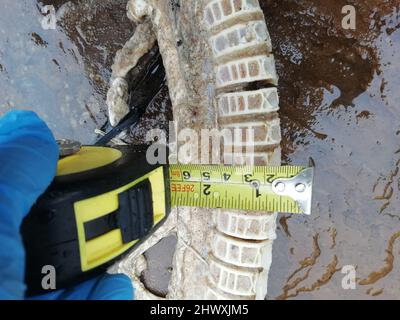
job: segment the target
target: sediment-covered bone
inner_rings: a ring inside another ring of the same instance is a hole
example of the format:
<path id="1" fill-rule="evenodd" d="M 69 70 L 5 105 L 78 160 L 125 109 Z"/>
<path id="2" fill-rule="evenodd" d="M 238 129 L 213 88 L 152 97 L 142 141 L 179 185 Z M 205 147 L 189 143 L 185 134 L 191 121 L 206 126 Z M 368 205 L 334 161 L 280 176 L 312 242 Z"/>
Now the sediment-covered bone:
<path id="1" fill-rule="evenodd" d="M 107 103 L 110 123 L 113 126 L 117 125 L 129 112 L 128 99 L 128 93 L 129 87 L 126 79 L 128 72 L 136 66 L 140 58 L 146 54 L 154 45 L 156 41 L 156 38 L 152 30 L 152 25 L 150 21 L 144 21 L 138 25 L 136 31 L 129 41 L 125 44 L 123 48 L 117 52 L 112 69 L 112 76 L 109 89 L 107 95 Z"/>
<path id="2" fill-rule="evenodd" d="M 249 141 L 243 141 L 246 132 L 254 132 L 254 150 L 248 154 L 235 153 L 228 148 L 220 155 L 224 159 L 230 159 L 230 163 L 280 164 L 280 123 L 278 115 L 278 95 L 275 87 L 277 80 L 270 38 L 266 27 L 263 13 L 257 0 L 196 0 L 176 1 L 154 0 L 131 0 L 128 5 L 129 15 L 144 23 L 150 23 L 163 58 L 177 132 L 186 128 L 195 129 L 200 137 L 200 129 L 217 129 L 238 130 L 243 133 L 234 136 L 232 146 L 245 147 Z M 175 233 L 178 240 L 173 262 L 173 270 L 167 298 L 174 299 L 264 299 L 267 292 L 268 274 L 272 259 L 272 243 L 276 236 L 276 213 L 266 213 L 229 210 L 208 210 L 197 208 L 178 208 L 173 210 L 165 225 L 156 231 L 154 235 L 114 268 L 130 275 L 136 287 L 138 298 L 151 298 L 140 278 L 135 265 L 141 263 L 143 252 L 169 234 Z M 126 62 L 135 61 L 138 54 L 132 46 L 132 52 L 126 56 Z M 123 63 L 117 59 L 113 71 L 122 68 Z M 179 141 L 175 135 L 172 146 L 180 148 Z"/>

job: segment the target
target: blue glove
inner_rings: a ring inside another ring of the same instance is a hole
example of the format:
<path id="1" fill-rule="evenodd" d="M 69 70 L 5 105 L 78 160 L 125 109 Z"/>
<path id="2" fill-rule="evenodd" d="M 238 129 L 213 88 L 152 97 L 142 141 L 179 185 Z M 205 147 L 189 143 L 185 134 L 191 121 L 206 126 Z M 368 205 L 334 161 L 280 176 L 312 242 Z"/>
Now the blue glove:
<path id="1" fill-rule="evenodd" d="M 133 294 L 134 292 L 131 280 L 126 275 L 120 274 L 113 275 L 109 274 L 104 274 L 102 276 L 92 279 L 80 284 L 72 289 L 60 290 L 31 298 L 33 300 L 133 300 Z"/>
<path id="2" fill-rule="evenodd" d="M 58 146 L 51 132 L 44 122 L 34 113 L 29 111 L 13 111 L 0 118 L 0 299 L 23 299 L 26 287 L 24 283 L 25 254 L 20 233 L 20 224 L 37 199 L 47 188 L 55 176 L 58 157 Z M 83 283 L 72 289 L 57 291 L 38 297 L 40 299 L 98 299 L 102 300 L 115 299 L 133 299 L 133 290 L 131 282 L 126 275 L 110 275 L 106 274 Z"/>

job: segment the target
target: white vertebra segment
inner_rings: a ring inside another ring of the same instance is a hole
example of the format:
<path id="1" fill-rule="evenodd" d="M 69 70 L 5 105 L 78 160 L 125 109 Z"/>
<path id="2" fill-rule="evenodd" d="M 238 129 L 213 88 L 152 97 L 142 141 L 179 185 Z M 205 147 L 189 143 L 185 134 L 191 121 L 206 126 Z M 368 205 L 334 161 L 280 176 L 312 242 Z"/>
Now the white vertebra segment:
<path id="1" fill-rule="evenodd" d="M 230 212 L 219 210 L 216 215 L 216 227 L 218 231 L 233 237 L 239 237 L 243 239 L 262 240 L 273 239 L 276 237 L 275 230 L 276 221 L 274 215 L 268 215 L 258 212 L 248 212 L 234 211 Z"/>
<path id="2" fill-rule="evenodd" d="M 267 122 L 265 121 L 244 122 L 224 124 L 220 124 L 222 129 L 228 129 L 233 130 L 237 132 L 241 131 L 243 134 L 232 134 L 233 137 L 232 142 L 233 146 L 247 146 L 252 143 L 255 147 L 270 146 L 279 145 L 281 141 L 280 120 L 278 117 Z M 254 132 L 254 137 L 249 137 L 248 135 Z M 224 131 L 224 134 L 227 134 L 227 131 Z M 230 141 L 227 138 L 226 141 Z"/>
<path id="3" fill-rule="evenodd" d="M 277 84 L 277 76 L 275 68 L 275 62 L 273 56 L 260 55 L 258 56 L 249 57 L 236 60 L 217 66 L 216 71 L 217 88 L 221 88 L 238 85 L 242 85 L 258 81 L 265 81 L 272 84 Z"/>
<path id="4" fill-rule="evenodd" d="M 258 13 L 262 13 L 258 0 L 216 0 L 211 2 L 206 6 L 205 11 L 205 23 L 208 28 L 212 28 L 229 20 L 234 19 L 240 19 L 244 15 L 254 14 Z"/>
<path id="5" fill-rule="evenodd" d="M 233 93 L 222 94 L 217 97 L 218 113 L 220 118 L 240 116 L 254 114 L 265 114 L 275 112 L 279 110 L 279 98 L 277 89 L 273 87 L 274 88 L 267 88 L 254 91 L 233 92 Z"/>
<path id="6" fill-rule="evenodd" d="M 255 273 L 253 270 L 239 269 L 231 265 L 224 264 L 212 257 L 211 256 L 209 264 L 210 271 L 209 280 L 214 283 L 217 287 L 221 289 L 225 292 L 235 295 L 244 296 L 248 296 L 254 298 L 256 294 L 256 285 L 258 278 L 258 273 Z"/>
<path id="7" fill-rule="evenodd" d="M 245 241 L 227 236 L 221 233 L 216 232 L 212 246 L 212 254 L 218 259 L 226 263 L 241 267 L 254 268 L 263 268 L 270 263 L 271 256 L 270 254 L 273 240 L 259 241 Z"/>
<path id="8" fill-rule="evenodd" d="M 268 52 L 272 51 L 271 39 L 264 21 L 251 21 L 247 23 L 238 24 L 223 30 L 215 36 L 210 38 L 210 43 L 215 57 L 219 58 L 225 55 L 230 55 L 242 52 L 245 50 L 250 50 L 254 48 L 261 47 Z"/>

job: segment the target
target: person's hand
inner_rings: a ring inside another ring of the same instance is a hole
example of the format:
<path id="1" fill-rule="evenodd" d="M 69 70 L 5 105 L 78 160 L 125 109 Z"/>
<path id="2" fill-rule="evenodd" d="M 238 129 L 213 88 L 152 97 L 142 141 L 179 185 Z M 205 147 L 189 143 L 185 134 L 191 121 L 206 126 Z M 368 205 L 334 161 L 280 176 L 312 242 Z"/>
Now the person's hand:
<path id="1" fill-rule="evenodd" d="M 59 153 L 57 144 L 49 128 L 34 112 L 26 111 L 13 111 L 0 118 L 0 268 L 0 299 L 23 299 L 25 294 L 24 274 L 25 254 L 20 233 L 20 225 L 37 199 L 49 186 L 55 175 Z M 40 299 L 97 299 L 106 300 L 111 299 L 124 300 L 133 299 L 133 288 L 130 279 L 124 275 L 113 275 L 105 274 L 81 284 L 72 289 L 55 291 L 35 298 Z"/>

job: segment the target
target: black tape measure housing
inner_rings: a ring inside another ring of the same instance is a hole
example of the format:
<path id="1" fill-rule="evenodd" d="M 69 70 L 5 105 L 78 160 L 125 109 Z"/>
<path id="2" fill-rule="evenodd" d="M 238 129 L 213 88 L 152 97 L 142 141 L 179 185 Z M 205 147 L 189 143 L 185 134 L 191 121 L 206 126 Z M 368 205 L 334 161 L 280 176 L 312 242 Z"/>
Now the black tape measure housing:
<path id="1" fill-rule="evenodd" d="M 44 195 L 39 198 L 36 204 L 23 222 L 21 231 L 26 250 L 26 281 L 28 288 L 27 294 L 31 295 L 45 292 L 42 288 L 42 268 L 47 265 L 54 266 L 56 271 L 56 289 L 66 288 L 103 272 L 109 266 L 128 252 L 124 252 L 111 260 L 91 270 L 83 271 L 82 266 L 80 247 L 74 204 L 82 200 L 99 196 L 120 188 L 129 184 L 157 168 L 148 164 L 144 153 L 135 151 L 127 147 L 118 148 L 122 153 L 122 157 L 113 163 L 104 167 L 66 176 L 57 177 Z M 97 219 L 84 223 L 85 242 L 89 242 L 113 230 L 121 230 L 123 244 L 136 240 L 144 240 L 154 227 L 154 218 L 152 188 L 149 180 L 145 179 L 127 190 L 118 194 L 118 209 Z M 167 179 L 164 178 L 166 213 L 170 212 L 169 207 Z M 168 170 L 163 168 L 165 178 Z"/>

